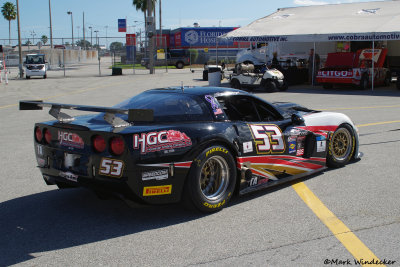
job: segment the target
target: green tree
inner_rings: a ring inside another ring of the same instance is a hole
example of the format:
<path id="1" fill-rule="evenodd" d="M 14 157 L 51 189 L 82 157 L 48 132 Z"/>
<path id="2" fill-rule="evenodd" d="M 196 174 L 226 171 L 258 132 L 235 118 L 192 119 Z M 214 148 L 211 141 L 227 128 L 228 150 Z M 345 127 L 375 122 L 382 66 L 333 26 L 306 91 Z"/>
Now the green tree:
<path id="1" fill-rule="evenodd" d="M 45 45 L 48 41 L 48 37 L 46 35 L 42 35 L 41 38 L 42 43 Z"/>
<path id="2" fill-rule="evenodd" d="M 83 48 L 90 47 L 91 47 L 91 43 L 89 41 L 81 39 L 81 40 L 76 41 L 76 46 L 79 46 Z"/>
<path id="3" fill-rule="evenodd" d="M 28 45 L 32 45 L 32 42 L 29 40 L 25 42 L 25 45 L 28 46 Z"/>
<path id="4" fill-rule="evenodd" d="M 1 11 L 3 16 L 9 23 L 9 45 L 11 45 L 11 20 L 15 20 L 17 16 L 16 10 L 16 6 L 12 3 L 11 2 L 7 2 L 3 4 Z"/>
<path id="5" fill-rule="evenodd" d="M 112 42 L 110 45 L 110 50 L 113 51 L 122 50 L 124 46 L 123 43 L 119 42 Z"/>

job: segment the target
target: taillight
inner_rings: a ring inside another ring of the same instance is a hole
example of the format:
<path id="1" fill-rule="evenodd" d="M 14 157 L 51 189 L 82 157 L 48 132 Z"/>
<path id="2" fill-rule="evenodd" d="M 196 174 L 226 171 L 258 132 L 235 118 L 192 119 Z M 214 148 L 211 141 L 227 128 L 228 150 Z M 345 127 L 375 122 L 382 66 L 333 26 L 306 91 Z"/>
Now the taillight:
<path id="1" fill-rule="evenodd" d="M 38 127 L 36 127 L 35 131 L 35 135 L 36 141 L 40 143 L 42 141 L 43 135 L 43 134 L 40 128 Z"/>
<path id="2" fill-rule="evenodd" d="M 120 137 L 113 137 L 110 142 L 110 148 L 112 153 L 116 155 L 121 155 L 124 151 L 125 147 L 124 146 L 124 142 L 122 138 Z"/>
<path id="3" fill-rule="evenodd" d="M 100 153 L 104 151 L 106 148 L 106 144 L 105 140 L 102 136 L 98 135 L 97 135 L 95 136 L 94 136 L 92 140 L 93 140 L 93 147 L 95 151 Z"/>
<path id="4" fill-rule="evenodd" d="M 51 143 L 52 137 L 52 136 L 49 130 L 47 129 L 44 130 L 44 135 L 46 143 L 49 144 Z"/>

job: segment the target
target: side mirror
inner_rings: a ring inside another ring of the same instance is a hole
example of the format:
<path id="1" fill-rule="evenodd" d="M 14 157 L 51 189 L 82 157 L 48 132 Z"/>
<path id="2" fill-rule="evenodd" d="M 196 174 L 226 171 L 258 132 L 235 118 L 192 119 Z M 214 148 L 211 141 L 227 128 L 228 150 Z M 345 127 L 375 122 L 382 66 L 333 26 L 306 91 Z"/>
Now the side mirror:
<path id="1" fill-rule="evenodd" d="M 295 113 L 293 114 L 292 114 L 291 118 L 293 125 L 303 125 L 304 123 L 305 122 L 303 117 L 296 113 Z"/>

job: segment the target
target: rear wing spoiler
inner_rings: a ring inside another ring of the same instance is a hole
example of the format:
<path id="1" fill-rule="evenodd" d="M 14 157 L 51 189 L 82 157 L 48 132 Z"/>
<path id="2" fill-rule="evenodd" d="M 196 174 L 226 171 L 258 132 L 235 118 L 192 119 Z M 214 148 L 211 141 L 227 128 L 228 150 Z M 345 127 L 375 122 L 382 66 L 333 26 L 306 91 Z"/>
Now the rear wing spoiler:
<path id="1" fill-rule="evenodd" d="M 58 103 L 44 102 L 41 100 L 25 100 L 19 102 L 19 110 L 41 110 L 45 107 L 50 108 L 49 114 L 56 118 L 59 122 L 67 123 L 74 120 L 73 117 L 65 113 L 61 112 L 61 109 L 65 109 L 74 110 L 94 112 L 105 112 L 104 119 L 114 127 L 126 127 L 130 125 L 134 122 L 150 122 L 154 120 L 154 113 L 152 109 L 121 109 L 108 107 L 81 105 L 64 104 Z M 124 114 L 129 116 L 127 121 L 115 116 L 117 114 Z"/>

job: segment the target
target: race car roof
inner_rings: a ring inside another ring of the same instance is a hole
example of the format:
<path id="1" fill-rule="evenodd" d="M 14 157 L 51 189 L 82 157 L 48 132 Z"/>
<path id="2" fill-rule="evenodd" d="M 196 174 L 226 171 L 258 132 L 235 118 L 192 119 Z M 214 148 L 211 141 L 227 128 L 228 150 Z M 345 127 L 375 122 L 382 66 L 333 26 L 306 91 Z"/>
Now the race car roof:
<path id="1" fill-rule="evenodd" d="M 375 1 L 373 2 L 365 2 L 337 4 L 306 6 L 299 7 L 281 8 L 274 13 L 259 19 L 246 26 L 240 28 L 221 36 L 236 41 L 282 42 L 314 42 L 337 41 L 347 41 L 400 40 L 400 1 Z"/>

